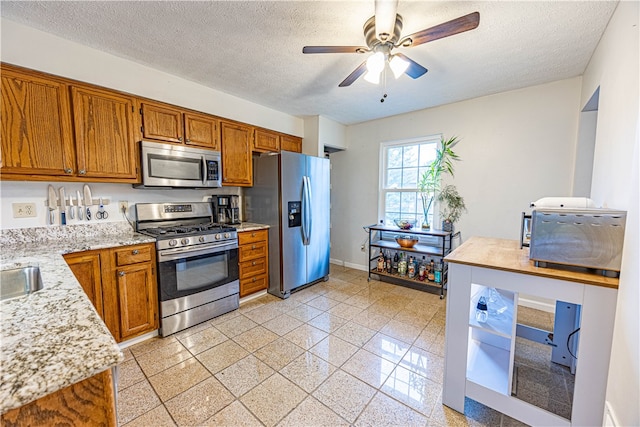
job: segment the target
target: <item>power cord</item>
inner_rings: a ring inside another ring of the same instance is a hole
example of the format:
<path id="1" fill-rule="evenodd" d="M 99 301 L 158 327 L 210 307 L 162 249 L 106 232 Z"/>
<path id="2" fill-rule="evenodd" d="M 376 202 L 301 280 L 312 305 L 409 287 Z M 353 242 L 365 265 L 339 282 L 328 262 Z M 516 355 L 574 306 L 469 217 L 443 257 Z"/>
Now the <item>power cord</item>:
<path id="1" fill-rule="evenodd" d="M 121 213 L 124 218 L 128 223 L 134 232 L 135 231 L 135 226 L 133 223 L 128 217 L 126 213 L 127 212 L 127 208 L 123 206 L 121 208 Z"/>
<path id="2" fill-rule="evenodd" d="M 580 331 L 580 328 L 578 328 L 568 335 L 567 340 L 567 349 L 569 353 L 573 358 L 577 360 L 577 357 L 571 352 L 570 345 L 569 346 L 571 338 L 571 337 L 579 331 Z"/>

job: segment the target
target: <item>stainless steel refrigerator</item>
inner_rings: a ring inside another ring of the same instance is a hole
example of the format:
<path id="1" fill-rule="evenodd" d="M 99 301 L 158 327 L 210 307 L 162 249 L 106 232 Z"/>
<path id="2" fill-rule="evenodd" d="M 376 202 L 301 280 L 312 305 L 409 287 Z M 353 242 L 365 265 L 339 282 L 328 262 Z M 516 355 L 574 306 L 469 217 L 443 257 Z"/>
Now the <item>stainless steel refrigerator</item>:
<path id="1" fill-rule="evenodd" d="M 284 151 L 278 154 L 254 157 L 254 186 L 245 190 L 245 212 L 248 221 L 269 225 L 269 283 L 268 292 L 281 298 L 287 298 L 293 290 L 318 281 L 327 279 L 329 272 L 330 244 L 330 168 L 328 159 Z"/>

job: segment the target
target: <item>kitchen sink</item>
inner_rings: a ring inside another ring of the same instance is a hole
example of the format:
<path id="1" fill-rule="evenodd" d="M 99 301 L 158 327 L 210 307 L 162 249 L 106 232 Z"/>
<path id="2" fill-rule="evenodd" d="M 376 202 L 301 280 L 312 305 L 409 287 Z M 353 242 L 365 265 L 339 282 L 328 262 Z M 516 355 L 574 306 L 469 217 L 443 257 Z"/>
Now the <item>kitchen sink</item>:
<path id="1" fill-rule="evenodd" d="M 21 268 L 5 270 L 0 271 L 0 300 L 4 300 L 23 296 L 37 291 L 43 288 L 42 280 L 39 267 L 35 266 L 29 266 Z"/>

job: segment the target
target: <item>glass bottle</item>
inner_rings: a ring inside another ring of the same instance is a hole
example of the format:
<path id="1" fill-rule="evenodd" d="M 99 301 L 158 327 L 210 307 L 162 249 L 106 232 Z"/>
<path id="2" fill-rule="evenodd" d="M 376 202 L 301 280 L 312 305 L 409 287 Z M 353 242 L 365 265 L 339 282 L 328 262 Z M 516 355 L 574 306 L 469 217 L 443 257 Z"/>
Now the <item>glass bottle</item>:
<path id="1" fill-rule="evenodd" d="M 435 260 L 431 259 L 428 274 L 428 279 L 431 283 L 432 282 L 435 280 L 435 270 L 434 261 Z"/>
<path id="2" fill-rule="evenodd" d="M 475 315 L 477 322 L 482 323 L 486 323 L 486 322 L 488 318 L 488 312 L 486 300 L 484 296 L 481 296 L 478 301 L 476 309 Z"/>
<path id="3" fill-rule="evenodd" d="M 384 271 L 384 263 L 385 265 L 384 257 L 382 249 L 380 249 L 380 253 L 378 257 L 377 264 L 377 271 L 380 272 Z"/>
<path id="4" fill-rule="evenodd" d="M 436 284 L 440 284 L 442 281 L 442 269 L 443 267 L 441 262 L 439 262 L 435 264 L 435 268 L 434 279 Z"/>
<path id="5" fill-rule="evenodd" d="M 398 264 L 398 272 L 400 276 L 406 276 L 407 272 L 407 262 L 405 258 L 404 253 L 400 253 L 400 260 Z"/>
<path id="6" fill-rule="evenodd" d="M 398 274 L 398 267 L 399 259 L 398 252 L 396 251 L 393 258 L 393 262 L 392 266 L 393 270 L 392 273 L 397 274 Z"/>
<path id="7" fill-rule="evenodd" d="M 411 279 L 415 278 L 415 265 L 414 260 L 412 256 L 410 256 L 409 259 L 407 268 L 408 272 L 408 277 Z"/>
<path id="8" fill-rule="evenodd" d="M 392 272 L 392 260 L 391 255 L 389 251 L 387 251 L 385 255 L 386 272 L 389 274 L 393 273 Z"/>
<path id="9" fill-rule="evenodd" d="M 422 261 L 420 264 L 419 269 L 418 278 L 420 281 L 424 281 L 426 277 L 426 271 L 427 267 L 424 255 Z"/>

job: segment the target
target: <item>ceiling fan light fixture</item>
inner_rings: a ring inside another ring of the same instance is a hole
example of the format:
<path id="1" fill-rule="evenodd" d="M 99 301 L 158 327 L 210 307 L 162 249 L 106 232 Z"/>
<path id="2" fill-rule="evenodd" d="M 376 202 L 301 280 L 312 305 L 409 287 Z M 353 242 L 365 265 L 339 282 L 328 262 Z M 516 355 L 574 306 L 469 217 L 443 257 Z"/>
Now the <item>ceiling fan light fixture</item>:
<path id="1" fill-rule="evenodd" d="M 381 72 L 375 72 L 367 71 L 364 76 L 364 80 L 375 85 L 379 85 L 380 81 Z"/>
<path id="2" fill-rule="evenodd" d="M 389 65 L 393 73 L 395 78 L 397 79 L 406 71 L 409 66 L 409 62 L 402 58 L 394 54 L 389 61 Z"/>
<path id="3" fill-rule="evenodd" d="M 385 66 L 385 56 L 383 52 L 377 52 L 368 58 L 366 62 L 367 66 L 367 70 L 369 73 L 380 74 Z"/>

